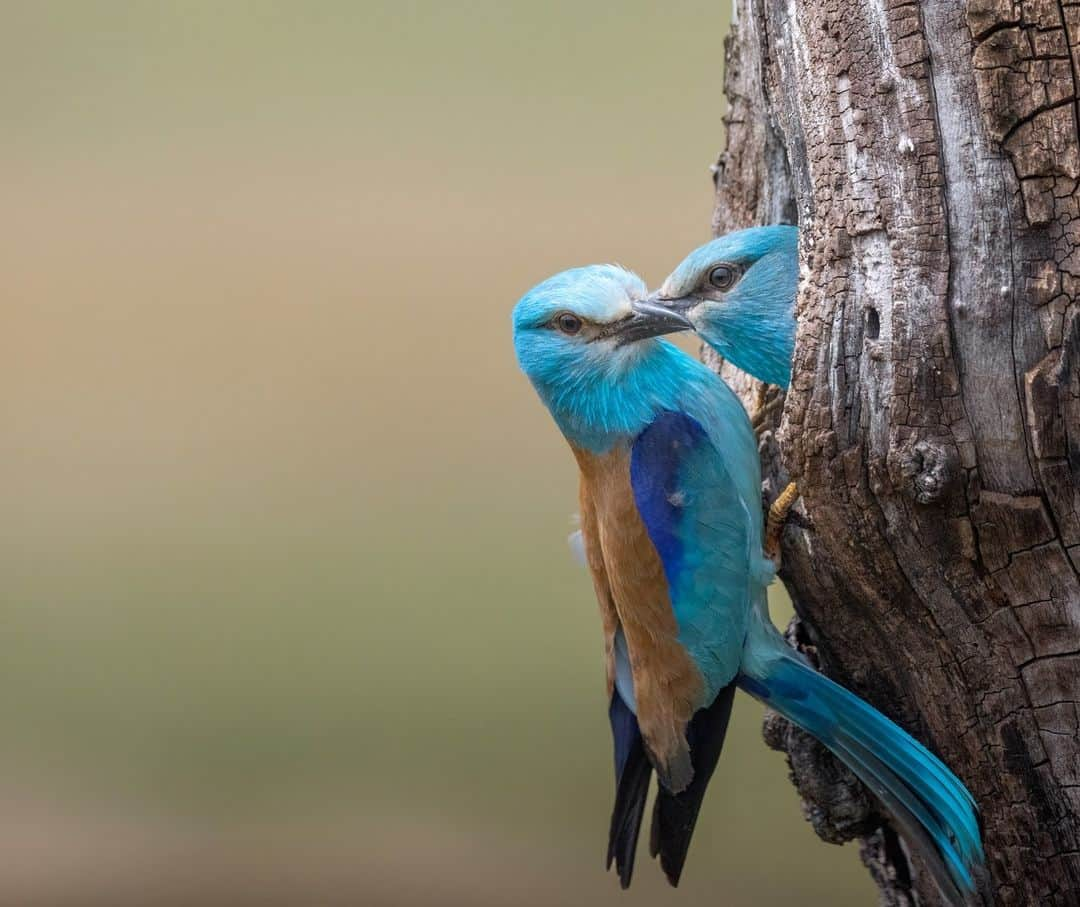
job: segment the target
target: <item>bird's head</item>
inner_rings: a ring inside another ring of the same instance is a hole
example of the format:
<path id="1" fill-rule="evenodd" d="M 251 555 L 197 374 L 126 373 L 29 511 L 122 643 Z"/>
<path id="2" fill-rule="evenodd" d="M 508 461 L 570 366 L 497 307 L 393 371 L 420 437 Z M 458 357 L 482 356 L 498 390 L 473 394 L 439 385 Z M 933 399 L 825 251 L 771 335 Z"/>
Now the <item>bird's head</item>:
<path id="1" fill-rule="evenodd" d="M 794 308 L 798 280 L 797 227 L 780 225 L 743 229 L 717 238 L 690 253 L 649 299 L 687 317 L 705 341 L 736 366 L 766 382 L 784 387 L 789 383 L 795 331 Z"/>
<path id="2" fill-rule="evenodd" d="M 674 348 L 657 339 L 660 335 L 691 329 L 691 323 L 679 311 L 645 300 L 647 288 L 638 276 L 616 265 L 596 265 L 564 271 L 533 287 L 515 306 L 512 319 L 515 350 L 520 366 L 570 441 L 593 450 L 606 448 L 615 434 L 637 431 L 650 420 L 644 410 L 652 411 L 656 391 L 669 390 L 662 373 L 671 369 L 664 366 Z M 658 386 L 650 393 L 647 384 L 654 378 Z"/>

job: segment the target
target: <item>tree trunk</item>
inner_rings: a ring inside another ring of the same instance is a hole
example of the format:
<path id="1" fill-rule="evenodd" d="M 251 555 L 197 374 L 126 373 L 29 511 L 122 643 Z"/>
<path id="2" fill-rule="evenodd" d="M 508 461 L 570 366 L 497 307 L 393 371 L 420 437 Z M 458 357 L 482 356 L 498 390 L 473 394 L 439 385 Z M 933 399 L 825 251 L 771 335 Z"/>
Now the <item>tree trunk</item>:
<path id="1" fill-rule="evenodd" d="M 1076 85 L 1080 68 L 1080 6 L 1042 0 L 922 0 L 736 0 L 736 21 L 726 47 L 727 147 L 716 168 L 716 232 L 780 220 L 800 223 L 802 275 L 793 384 L 762 445 L 767 492 L 793 477 L 803 496 L 784 537 L 782 574 L 800 615 L 792 634 L 833 675 L 924 741 L 965 781 L 980 805 L 996 904 L 1080 904 L 1080 158 Z M 786 750 L 809 818 L 828 841 L 862 839 L 862 852 L 888 904 L 938 904 L 932 880 L 907 854 L 867 793 L 818 746 L 777 718 L 765 724 L 769 743 Z"/>

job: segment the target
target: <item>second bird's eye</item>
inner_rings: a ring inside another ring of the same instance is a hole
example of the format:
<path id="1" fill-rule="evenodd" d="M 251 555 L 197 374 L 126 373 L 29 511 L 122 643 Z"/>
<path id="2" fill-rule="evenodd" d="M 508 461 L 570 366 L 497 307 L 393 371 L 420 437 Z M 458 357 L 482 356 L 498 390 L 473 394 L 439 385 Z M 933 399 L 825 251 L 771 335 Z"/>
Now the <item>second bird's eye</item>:
<path id="1" fill-rule="evenodd" d="M 582 327 L 582 321 L 575 315 L 568 313 L 563 313 L 557 316 L 556 322 L 559 330 L 566 334 L 572 335 L 578 333 Z"/>
<path id="2" fill-rule="evenodd" d="M 734 266 L 726 264 L 722 264 L 713 268 L 709 273 L 708 279 L 711 286 L 719 290 L 726 290 L 733 286 L 737 280 L 739 275 L 737 270 Z"/>

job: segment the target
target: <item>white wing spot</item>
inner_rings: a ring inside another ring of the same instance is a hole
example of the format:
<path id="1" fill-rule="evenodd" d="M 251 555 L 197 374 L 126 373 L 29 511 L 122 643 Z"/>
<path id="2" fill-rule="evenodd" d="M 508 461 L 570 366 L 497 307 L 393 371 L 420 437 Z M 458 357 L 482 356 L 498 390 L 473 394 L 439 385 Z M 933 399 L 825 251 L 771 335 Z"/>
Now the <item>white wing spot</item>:
<path id="1" fill-rule="evenodd" d="M 681 490 L 667 495 L 667 500 L 670 505 L 677 508 L 685 505 L 685 495 Z"/>

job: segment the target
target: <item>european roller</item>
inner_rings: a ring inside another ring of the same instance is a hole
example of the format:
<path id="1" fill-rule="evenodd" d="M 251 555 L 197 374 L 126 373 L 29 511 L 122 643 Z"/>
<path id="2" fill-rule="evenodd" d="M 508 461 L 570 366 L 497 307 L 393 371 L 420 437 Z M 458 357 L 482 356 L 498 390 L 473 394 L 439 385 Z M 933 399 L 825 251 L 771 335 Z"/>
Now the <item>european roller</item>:
<path id="1" fill-rule="evenodd" d="M 766 384 L 789 387 L 796 331 L 795 304 L 798 281 L 798 230 L 795 226 L 777 225 L 750 228 L 723 235 L 693 250 L 648 299 L 684 316 L 703 340 L 734 366 L 763 382 L 751 423 L 757 432 L 770 412 L 784 402 L 781 395 L 766 403 Z M 768 515 L 765 549 L 770 556 L 778 556 L 784 523 L 798 495 L 796 483 L 789 483 L 774 501 Z"/>
<path id="2" fill-rule="evenodd" d="M 875 793 L 909 844 L 924 854 L 942 891 L 956 905 L 974 896 L 983 856 L 977 812 L 971 795 L 938 758 L 868 704 L 820 674 L 784 642 L 768 617 L 766 591 L 775 570 L 762 551 L 763 525 L 757 445 L 748 417 L 734 393 L 710 370 L 659 336 L 690 327 L 684 315 L 646 300 L 646 287 L 637 276 L 616 266 L 589 266 L 560 273 L 530 290 L 513 309 L 513 333 L 517 360 L 568 442 L 580 471 L 579 499 L 585 552 L 601 614 L 617 790 L 609 834 L 608 867 L 614 862 L 623 888 L 629 885 L 651 776 L 657 774 L 658 790 L 651 822 L 650 848 L 672 885 L 678 882 L 705 791 L 720 754 L 737 686 L 817 737 Z"/>
<path id="3" fill-rule="evenodd" d="M 731 363 L 759 380 L 785 388 L 789 386 L 796 325 L 794 311 L 798 279 L 797 227 L 778 225 L 745 229 L 721 236 L 692 251 L 674 270 L 650 299 L 685 316 L 704 341 Z"/>

